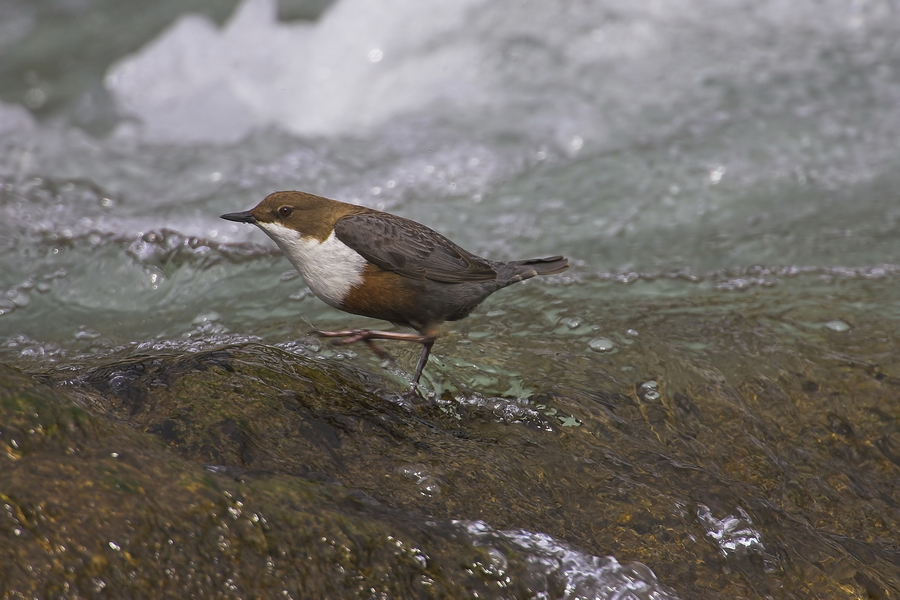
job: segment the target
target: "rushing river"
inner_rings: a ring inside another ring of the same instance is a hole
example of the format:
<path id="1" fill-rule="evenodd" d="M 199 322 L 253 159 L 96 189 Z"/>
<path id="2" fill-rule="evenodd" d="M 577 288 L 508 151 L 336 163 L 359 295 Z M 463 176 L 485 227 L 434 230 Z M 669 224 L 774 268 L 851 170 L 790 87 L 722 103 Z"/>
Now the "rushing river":
<path id="1" fill-rule="evenodd" d="M 900 596 L 900 8 L 892 0 L 719 2 L 524 1 L 202 0 L 123 4 L 115 0 L 10 0 L 0 3 L 0 464 L 0 588 L 6 597 L 148 597 L 844 598 Z M 335 347 L 309 335 L 310 330 L 388 325 L 338 312 L 314 297 L 271 241 L 254 228 L 218 219 L 283 189 L 298 189 L 397 213 L 427 224 L 479 255 L 505 260 L 564 253 L 574 265 L 567 273 L 527 281 L 494 294 L 469 319 L 445 325 L 424 376 L 427 399 L 404 395 L 419 349 L 386 342 L 396 361 L 382 361 L 361 347 Z"/>

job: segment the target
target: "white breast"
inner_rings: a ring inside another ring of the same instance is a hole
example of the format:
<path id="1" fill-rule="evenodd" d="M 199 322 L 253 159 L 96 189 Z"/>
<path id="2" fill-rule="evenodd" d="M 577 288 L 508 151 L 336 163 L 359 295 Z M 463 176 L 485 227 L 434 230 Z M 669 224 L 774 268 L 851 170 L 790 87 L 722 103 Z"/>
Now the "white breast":
<path id="1" fill-rule="evenodd" d="M 334 232 L 323 242 L 311 238 L 305 239 L 296 231 L 276 223 L 258 223 L 259 227 L 275 241 L 298 271 L 314 294 L 328 304 L 339 308 L 342 301 L 352 287 L 362 282 L 362 274 L 367 262 L 364 258 L 335 237 Z"/>

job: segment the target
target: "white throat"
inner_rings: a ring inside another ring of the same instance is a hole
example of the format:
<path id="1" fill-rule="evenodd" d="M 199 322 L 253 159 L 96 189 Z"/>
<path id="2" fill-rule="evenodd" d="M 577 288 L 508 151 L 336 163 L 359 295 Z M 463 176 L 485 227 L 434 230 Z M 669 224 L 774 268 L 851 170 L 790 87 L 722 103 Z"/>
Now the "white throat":
<path id="1" fill-rule="evenodd" d="M 316 296 L 330 305 L 339 308 L 350 289 L 362 282 L 362 274 L 367 262 L 362 256 L 339 240 L 333 232 L 325 241 L 321 242 L 313 238 L 304 238 L 295 230 L 276 223 L 256 223 L 264 232 L 274 240 L 304 279 L 306 283 Z"/>

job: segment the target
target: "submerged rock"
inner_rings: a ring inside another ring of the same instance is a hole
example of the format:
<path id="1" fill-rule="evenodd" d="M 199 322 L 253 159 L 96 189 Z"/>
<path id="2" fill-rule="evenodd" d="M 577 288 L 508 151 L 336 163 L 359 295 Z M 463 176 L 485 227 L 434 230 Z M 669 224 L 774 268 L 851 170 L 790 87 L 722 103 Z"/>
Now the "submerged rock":
<path id="1" fill-rule="evenodd" d="M 897 589 L 898 554 L 888 533 L 900 528 L 895 481 L 900 458 L 896 430 L 898 341 L 879 318 L 848 312 L 855 328 L 839 334 L 822 329 L 816 312 L 770 314 L 698 301 L 660 315 L 654 306 L 607 313 L 609 330 L 639 329 L 642 334 L 613 353 L 597 354 L 563 336 L 517 345 L 514 361 L 463 343 L 464 336 L 447 336 L 438 365 L 440 377 L 456 377 L 455 390 L 425 400 L 398 393 L 398 385 L 342 361 L 252 343 L 193 353 L 109 356 L 88 366 L 68 365 L 32 378 L 7 368 L 0 370 L 0 470 L 0 575 L 19 595 L 192 595 L 209 597 L 351 597 L 611 597 L 664 598 L 672 595 L 655 577 L 684 597 L 843 597 L 856 590 L 887 598 Z M 472 390 L 506 389 L 501 381 L 467 389 L 464 374 L 505 373 L 520 379 L 528 397 L 484 394 Z"/>
<path id="2" fill-rule="evenodd" d="M 0 487 L 0 574 L 6 592 L 23 596 L 212 597 L 472 597 L 559 595 L 569 586 L 607 596 L 609 589 L 639 589 L 642 597 L 669 597 L 646 566 L 586 555 L 544 534 L 496 531 L 484 523 L 430 518 L 416 510 L 420 500 L 436 501 L 393 466 L 422 460 L 457 493 L 430 508 L 447 513 L 478 513 L 461 505 L 467 485 L 456 478 L 479 480 L 486 493 L 500 493 L 499 483 L 475 461 L 477 447 L 492 442 L 443 427 L 454 420 L 433 406 L 427 420 L 408 405 L 377 394 L 377 382 L 352 371 L 341 371 L 259 345 L 183 356 L 137 358 L 94 368 L 54 389 L 0 364 L 3 457 Z M 500 501 L 484 514 L 512 508 Z M 524 435 L 540 429 L 522 424 Z"/>

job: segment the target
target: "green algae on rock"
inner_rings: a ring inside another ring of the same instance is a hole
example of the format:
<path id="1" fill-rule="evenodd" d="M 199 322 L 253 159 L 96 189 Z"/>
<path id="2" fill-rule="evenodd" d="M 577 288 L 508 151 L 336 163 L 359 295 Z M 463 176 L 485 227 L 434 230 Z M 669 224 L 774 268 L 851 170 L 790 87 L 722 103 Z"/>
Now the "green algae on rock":
<path id="1" fill-rule="evenodd" d="M 307 473 L 307 477 L 200 464 L 173 454 L 158 437 L 116 420 L 101 418 L 78 406 L 64 389 L 52 389 L 0 364 L 3 455 L 0 459 L 0 575 L 6 595 L 25 597 L 42 596 L 89 597 L 106 594 L 136 598 L 193 596 L 215 598 L 261 597 L 445 597 L 496 596 L 498 592 L 526 595 L 537 590 L 527 562 L 517 558 L 513 543 L 498 573 L 482 566 L 497 563 L 497 548 L 512 543 L 497 532 L 492 547 L 478 546 L 462 525 L 447 521 L 421 520 L 381 504 L 366 494 Z M 625 584 L 638 572 L 647 578 L 646 568 L 623 566 L 612 559 L 601 566 Z M 184 373 L 224 358 L 221 352 L 172 363 Z M 567 585 L 548 572 L 542 585 L 550 593 Z M 200 455 L 216 454 L 204 446 L 197 446 Z M 134 362 L 119 369 L 137 368 Z M 157 377 L 156 386 L 168 385 Z"/>

